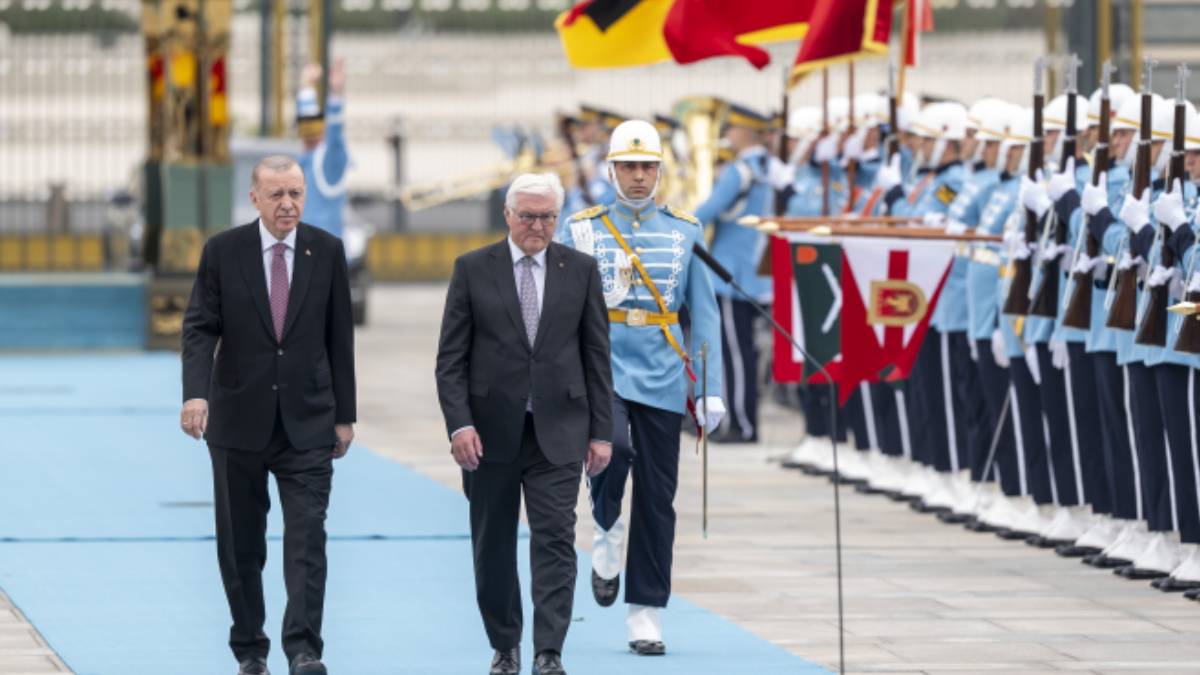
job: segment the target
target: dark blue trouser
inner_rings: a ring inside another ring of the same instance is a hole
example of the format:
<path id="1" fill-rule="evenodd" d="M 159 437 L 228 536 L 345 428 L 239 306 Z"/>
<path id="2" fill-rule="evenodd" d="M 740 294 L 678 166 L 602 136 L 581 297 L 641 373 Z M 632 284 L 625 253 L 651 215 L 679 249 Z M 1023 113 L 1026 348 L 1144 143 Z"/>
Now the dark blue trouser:
<path id="1" fill-rule="evenodd" d="M 800 394 L 802 408 L 805 416 L 806 434 L 810 436 L 821 438 L 830 437 L 830 406 L 836 406 L 835 390 L 833 386 L 826 384 L 809 384 L 804 386 Z M 844 410 L 838 408 L 836 412 L 837 434 L 837 441 L 844 442 L 847 438 L 848 420 Z"/>
<path id="2" fill-rule="evenodd" d="M 1079 484 L 1083 487 L 1079 503 L 1090 504 L 1093 512 L 1099 514 L 1112 514 L 1112 500 L 1107 480 L 1105 454 L 1103 450 L 1102 425 L 1097 423 L 1101 416 L 1098 389 L 1092 355 L 1087 353 L 1083 343 L 1067 343 L 1068 357 L 1065 373 L 1069 387 L 1067 391 L 1071 425 L 1074 440 L 1073 453 L 1078 454 Z"/>
<path id="3" fill-rule="evenodd" d="M 979 390 L 979 384 L 972 365 L 965 332 L 941 332 L 930 328 L 921 348 L 913 374 L 916 378 L 909 401 L 917 404 L 910 414 L 910 427 L 918 445 L 926 446 L 920 452 L 922 462 L 942 472 L 958 471 L 969 466 L 971 456 L 979 445 L 987 445 L 980 440 L 984 405 Z"/>
<path id="4" fill-rule="evenodd" d="M 1011 359 L 1009 368 L 1012 385 L 1013 404 L 1011 408 L 1017 433 L 1016 440 L 1017 451 L 1024 473 L 1023 481 L 1027 492 L 1039 506 L 1053 503 L 1053 497 L 1038 386 L 1023 356 Z"/>
<path id="5" fill-rule="evenodd" d="M 1131 413 L 1136 442 L 1137 457 L 1144 514 L 1150 532 L 1164 532 L 1173 530 L 1173 514 L 1170 498 L 1170 477 L 1164 431 L 1162 425 L 1161 409 L 1155 372 L 1160 366 L 1148 367 L 1141 363 L 1131 363 L 1126 366 L 1129 376 Z"/>
<path id="6" fill-rule="evenodd" d="M 1130 394 L 1126 370 L 1117 365 L 1115 352 L 1093 352 L 1091 356 L 1095 375 L 1097 398 L 1100 410 L 1099 421 L 1106 479 L 1113 517 L 1130 520 L 1143 518 L 1137 456 L 1134 446 L 1134 432 L 1129 418 Z"/>
<path id="7" fill-rule="evenodd" d="M 590 480 L 593 518 L 602 529 L 610 530 L 619 517 L 627 478 L 632 472 L 632 496 L 628 532 L 628 549 L 626 563 L 625 599 L 626 603 L 665 608 L 671 592 L 671 575 L 676 518 L 673 506 L 678 480 L 681 414 L 613 397 L 613 454 L 607 469 Z"/>
<path id="8" fill-rule="evenodd" d="M 870 391 L 880 451 L 891 457 L 911 457 L 911 451 L 908 440 L 908 418 L 904 411 L 906 404 L 905 381 L 897 384 L 881 383 L 870 384 Z"/>
<path id="9" fill-rule="evenodd" d="M 985 427 L 988 431 L 988 444 L 982 457 L 971 458 L 972 480 L 982 480 L 988 451 L 990 451 L 992 438 L 1000 421 L 1006 403 L 1010 398 L 1010 377 L 1008 369 L 997 364 L 994 358 L 990 340 L 977 340 L 978 359 L 976 363 L 982 396 L 985 403 Z M 1004 421 L 997 443 L 993 460 L 993 474 L 998 477 L 998 481 L 1004 494 L 1011 497 L 1022 495 L 1021 472 L 1017 465 L 1018 460 L 1013 429 L 1013 415 L 1011 409 L 1003 415 Z"/>
<path id="10" fill-rule="evenodd" d="M 1035 345 L 1041 379 L 1039 394 L 1048 437 L 1048 460 L 1053 482 L 1054 502 L 1061 506 L 1075 506 L 1079 504 L 1082 487 L 1079 483 L 1079 458 L 1072 433 L 1067 388 L 1066 373 L 1054 366 L 1052 353 L 1047 343 L 1039 343 Z"/>
<path id="11" fill-rule="evenodd" d="M 753 324 L 757 313 L 750 302 L 721 296 L 719 300 L 721 314 L 724 398 L 729 410 L 722 423 L 723 428 L 735 436 L 748 440 L 757 439 L 757 399 L 758 356 L 754 340 Z"/>
<path id="12" fill-rule="evenodd" d="M 1182 543 L 1200 543 L 1200 500 L 1197 493 L 1200 488 L 1200 481 L 1197 430 L 1200 424 L 1197 418 L 1198 384 L 1196 370 L 1182 365 L 1164 364 L 1154 368 L 1161 406 L 1161 422 L 1167 434 L 1171 474 L 1173 479 L 1176 528 L 1180 533 Z"/>

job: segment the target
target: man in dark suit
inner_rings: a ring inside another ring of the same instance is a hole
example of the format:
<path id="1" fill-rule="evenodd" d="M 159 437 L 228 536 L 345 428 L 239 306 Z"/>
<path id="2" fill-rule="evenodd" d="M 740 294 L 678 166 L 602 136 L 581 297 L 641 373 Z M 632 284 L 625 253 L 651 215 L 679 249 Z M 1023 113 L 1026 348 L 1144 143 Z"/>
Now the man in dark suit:
<path id="1" fill-rule="evenodd" d="M 288 596 L 282 639 L 292 675 L 323 675 L 321 629 L 326 575 L 325 520 L 331 485 L 333 459 L 343 457 L 352 441 L 356 410 L 352 317 L 346 260 L 340 239 L 301 221 L 306 186 L 300 166 L 288 156 L 264 158 L 254 169 L 250 196 L 261 216 L 254 222 L 213 236 L 204 247 L 183 325 L 183 431 L 208 442 L 213 468 L 218 559 L 233 622 L 229 642 L 243 675 L 266 675 L 270 642 L 263 630 L 265 615 L 261 573 L 266 559 L 266 519 L 269 508 L 268 473 L 275 475 L 284 515 L 284 573 Z"/>
<path id="2" fill-rule="evenodd" d="M 564 675 L 561 654 L 571 616 L 576 573 L 575 516 L 583 463 L 591 476 L 606 468 L 612 450 L 612 382 L 607 315 L 596 260 L 552 241 L 564 193 L 556 176 L 527 174 L 516 178 L 507 192 L 505 216 L 510 231 L 507 239 L 457 258 L 444 310 L 436 372 L 439 396 L 455 461 L 462 467 L 464 490 L 469 500 L 477 600 L 494 654 L 490 674 L 515 675 L 520 672 L 519 644 L 523 630 L 517 567 L 517 537 L 522 491 L 530 528 L 534 621 L 535 675 Z"/>

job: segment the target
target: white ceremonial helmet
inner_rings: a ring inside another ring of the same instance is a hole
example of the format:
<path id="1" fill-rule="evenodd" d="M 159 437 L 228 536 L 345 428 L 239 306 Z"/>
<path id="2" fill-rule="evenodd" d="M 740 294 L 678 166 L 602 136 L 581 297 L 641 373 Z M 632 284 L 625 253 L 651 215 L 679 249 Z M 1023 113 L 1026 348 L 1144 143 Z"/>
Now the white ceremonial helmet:
<path id="1" fill-rule="evenodd" d="M 1010 115 L 1005 138 L 1001 145 L 1000 154 L 1000 162 L 1006 165 L 1009 152 L 1013 147 L 1027 148 L 1033 141 L 1033 109 L 1014 105 L 1010 110 Z M 1023 154 L 1022 165 L 1028 155 L 1028 151 Z"/>
<path id="2" fill-rule="evenodd" d="M 856 126 L 873 127 L 887 122 L 888 113 L 886 99 L 874 93 L 864 93 L 856 96 L 854 100 L 855 114 L 855 122 Z"/>
<path id="3" fill-rule="evenodd" d="M 1140 126 L 1141 108 L 1141 95 L 1136 95 L 1126 99 L 1116 113 L 1111 126 L 1112 131 L 1127 130 L 1138 131 Z M 1135 141 L 1129 145 L 1124 155 L 1116 159 L 1118 163 L 1132 169 L 1136 158 L 1137 142 Z M 1160 96 L 1152 93 L 1151 134 L 1153 139 L 1153 129 L 1154 111 L 1162 105 Z"/>
<path id="4" fill-rule="evenodd" d="M 1044 127 L 1046 131 L 1065 130 L 1067 123 L 1067 95 L 1063 94 L 1054 98 L 1043 110 Z M 1076 131 L 1086 129 L 1086 121 L 1088 113 L 1089 101 L 1081 95 L 1075 94 L 1076 114 Z"/>
<path id="5" fill-rule="evenodd" d="M 1007 102 L 995 97 L 985 97 L 978 100 L 969 107 L 968 114 L 967 125 L 968 129 L 979 130 L 981 124 L 984 116 L 999 105 L 1008 105 Z"/>
<path id="6" fill-rule="evenodd" d="M 1001 99 L 985 99 L 989 103 L 981 109 L 976 110 L 976 138 L 982 141 L 1004 141 L 1015 110 L 1017 106 Z"/>
<path id="7" fill-rule="evenodd" d="M 1119 108 L 1129 98 L 1135 96 L 1134 90 L 1127 85 L 1119 83 L 1111 83 L 1109 87 L 1110 107 L 1110 116 L 1114 115 Z M 1102 95 L 1102 88 L 1097 88 L 1089 98 L 1087 120 L 1086 127 L 1099 126 L 1100 107 Z"/>
<path id="8" fill-rule="evenodd" d="M 608 166 L 609 179 L 621 199 L 635 206 L 652 202 L 662 177 L 661 171 L 658 173 L 655 184 L 647 198 L 639 200 L 630 200 L 624 195 L 616 178 L 615 162 L 662 162 L 661 138 L 657 130 L 651 123 L 641 120 L 627 120 L 616 127 L 610 137 L 609 151 L 606 158 Z"/>
<path id="9" fill-rule="evenodd" d="M 897 110 L 897 124 L 900 131 L 908 132 L 912 131 L 912 125 L 920 114 L 921 108 L 919 101 L 915 94 L 910 92 L 906 92 L 898 103 Z"/>
<path id="10" fill-rule="evenodd" d="M 842 96 L 832 97 L 828 100 L 829 122 L 830 130 L 838 132 L 844 132 L 849 126 L 849 112 L 850 102 L 849 98 Z"/>
<path id="11" fill-rule="evenodd" d="M 1166 142 L 1168 146 L 1160 151 L 1154 166 L 1161 176 L 1166 174 L 1168 168 L 1174 132 L 1175 99 L 1161 99 L 1155 101 L 1152 111 L 1152 141 L 1157 142 Z M 1190 101 L 1185 101 L 1185 120 L 1186 120 L 1195 112 L 1195 108 Z M 1187 133 L 1185 121 L 1185 151 L 1187 148 Z"/>
<path id="12" fill-rule="evenodd" d="M 815 106 L 804 106 L 790 110 L 787 123 L 789 135 L 798 138 L 802 139 L 815 134 L 821 130 L 822 122 L 822 110 Z"/>

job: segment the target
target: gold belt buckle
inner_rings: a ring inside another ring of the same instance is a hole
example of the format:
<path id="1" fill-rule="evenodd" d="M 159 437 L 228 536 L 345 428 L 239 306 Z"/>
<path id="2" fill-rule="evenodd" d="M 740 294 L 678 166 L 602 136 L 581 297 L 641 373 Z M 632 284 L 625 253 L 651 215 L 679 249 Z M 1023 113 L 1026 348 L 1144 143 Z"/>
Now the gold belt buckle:
<path id="1" fill-rule="evenodd" d="M 626 323 L 629 326 L 636 327 L 645 326 L 647 322 L 647 310 L 638 308 L 627 310 Z"/>

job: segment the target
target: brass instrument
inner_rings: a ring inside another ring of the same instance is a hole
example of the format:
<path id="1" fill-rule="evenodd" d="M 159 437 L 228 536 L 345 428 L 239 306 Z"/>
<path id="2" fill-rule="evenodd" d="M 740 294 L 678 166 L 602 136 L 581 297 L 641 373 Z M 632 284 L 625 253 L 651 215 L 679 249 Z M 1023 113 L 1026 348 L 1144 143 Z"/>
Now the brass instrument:
<path id="1" fill-rule="evenodd" d="M 686 210 L 692 211 L 707 199 L 715 182 L 721 127 L 728 110 L 728 103 L 714 97 L 687 97 L 675 103 L 673 113 L 688 137 L 689 157 L 676 159 L 682 164 L 682 173 L 687 180 L 673 192 L 678 195 L 679 205 Z"/>

